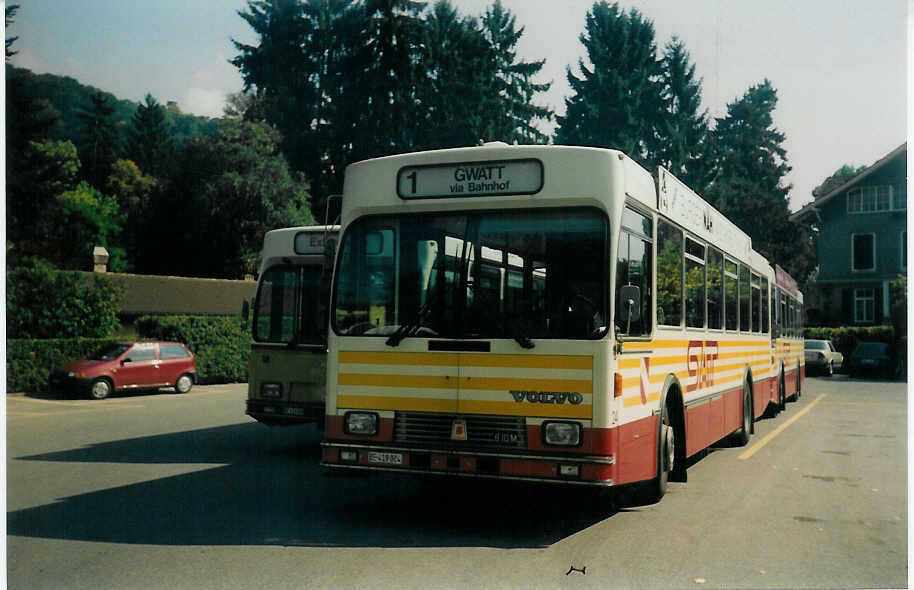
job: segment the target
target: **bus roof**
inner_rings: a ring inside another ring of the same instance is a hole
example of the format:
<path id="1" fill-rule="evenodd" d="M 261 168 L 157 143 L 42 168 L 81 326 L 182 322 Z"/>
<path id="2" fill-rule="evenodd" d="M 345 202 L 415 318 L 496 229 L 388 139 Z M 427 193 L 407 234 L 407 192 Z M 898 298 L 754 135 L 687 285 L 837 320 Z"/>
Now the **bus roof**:
<path id="1" fill-rule="evenodd" d="M 282 228 L 269 231 L 265 234 L 262 254 L 261 273 L 267 262 L 278 257 L 307 256 L 323 256 L 325 252 L 325 239 L 335 239 L 341 226 L 335 225 L 314 225 Z"/>
<path id="2" fill-rule="evenodd" d="M 395 209 L 406 212 L 540 206 L 575 206 L 594 205 L 599 195 L 604 194 L 610 186 L 651 208 L 656 206 L 656 192 L 651 174 L 618 150 L 571 146 L 538 145 L 510 146 L 498 141 L 481 146 L 419 152 L 389 156 L 353 163 L 346 168 L 342 217 L 344 225 L 357 216 Z"/>

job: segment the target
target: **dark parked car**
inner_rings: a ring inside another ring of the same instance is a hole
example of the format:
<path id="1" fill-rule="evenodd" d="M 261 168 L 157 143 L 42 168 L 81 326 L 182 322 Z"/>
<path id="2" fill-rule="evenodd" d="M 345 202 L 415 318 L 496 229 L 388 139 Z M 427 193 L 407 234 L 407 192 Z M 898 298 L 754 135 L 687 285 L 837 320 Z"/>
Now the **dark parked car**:
<path id="1" fill-rule="evenodd" d="M 898 361 L 893 349 L 889 344 L 881 342 L 860 342 L 856 346 L 845 364 L 848 373 L 852 376 L 867 374 L 875 374 L 892 377 L 896 374 L 898 367 Z"/>
<path id="2" fill-rule="evenodd" d="M 830 377 L 834 372 L 842 367 L 844 358 L 841 352 L 837 351 L 831 341 L 827 340 L 805 340 L 804 348 L 805 352 L 805 359 L 807 372 L 817 371 Z"/>
<path id="3" fill-rule="evenodd" d="M 183 344 L 175 342 L 137 342 L 133 343 L 121 343 L 101 351 L 95 358 L 72 361 L 63 365 L 51 374 L 50 383 L 52 387 L 61 390 L 86 394 L 93 399 L 104 399 L 116 390 L 147 389 L 171 386 L 179 393 L 189 392 L 196 379 L 195 359 L 193 355 Z"/>

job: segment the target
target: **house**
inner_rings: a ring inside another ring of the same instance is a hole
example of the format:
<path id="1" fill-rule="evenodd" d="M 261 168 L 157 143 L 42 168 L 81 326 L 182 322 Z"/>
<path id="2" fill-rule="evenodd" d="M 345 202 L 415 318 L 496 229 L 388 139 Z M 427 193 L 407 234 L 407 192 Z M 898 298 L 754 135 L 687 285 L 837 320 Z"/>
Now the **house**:
<path id="1" fill-rule="evenodd" d="M 807 307 L 809 325 L 866 325 L 891 323 L 890 283 L 900 275 L 906 275 L 906 185 L 906 167 L 907 147 L 904 143 L 873 164 L 839 185 L 826 190 L 789 218 L 793 221 L 811 226 L 817 232 L 818 275 L 809 285 L 807 298 L 813 305 Z"/>

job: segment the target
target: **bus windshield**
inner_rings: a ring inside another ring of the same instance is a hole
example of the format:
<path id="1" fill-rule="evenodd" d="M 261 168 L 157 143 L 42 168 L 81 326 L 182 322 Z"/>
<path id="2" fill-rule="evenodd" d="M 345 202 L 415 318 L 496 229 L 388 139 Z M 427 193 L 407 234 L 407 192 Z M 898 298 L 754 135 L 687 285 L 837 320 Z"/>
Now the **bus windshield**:
<path id="1" fill-rule="evenodd" d="M 253 339 L 257 342 L 299 344 L 325 344 L 327 317 L 326 305 L 329 288 L 329 277 L 322 274 L 321 264 L 307 265 L 282 264 L 270 267 L 261 277 L 254 305 Z"/>
<path id="2" fill-rule="evenodd" d="M 411 335 L 448 338 L 513 338 L 523 341 L 536 338 L 595 339 L 606 334 L 607 250 L 608 226 L 605 214 L 594 208 L 565 208 L 419 214 L 364 217 L 353 222 L 347 230 L 341 246 L 333 314 L 334 330 L 341 335 L 390 335 L 409 327 Z"/>

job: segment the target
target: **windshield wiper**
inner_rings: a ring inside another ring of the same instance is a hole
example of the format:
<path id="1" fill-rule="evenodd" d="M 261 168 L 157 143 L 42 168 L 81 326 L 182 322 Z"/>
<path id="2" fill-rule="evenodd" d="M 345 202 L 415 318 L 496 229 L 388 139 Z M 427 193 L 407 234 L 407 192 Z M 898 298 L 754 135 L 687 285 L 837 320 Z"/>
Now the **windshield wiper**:
<path id="1" fill-rule="evenodd" d="M 429 294 L 425 302 L 420 307 L 417 312 L 415 321 L 400 325 L 397 329 L 384 343 L 388 346 L 398 346 L 403 339 L 414 335 L 419 330 L 429 314 L 434 297 L 434 294 Z"/>
<path id="2" fill-rule="evenodd" d="M 524 349 L 531 349 L 535 347 L 535 344 L 527 334 L 527 332 L 523 324 L 519 320 L 515 325 L 512 335 L 513 339 Z"/>

